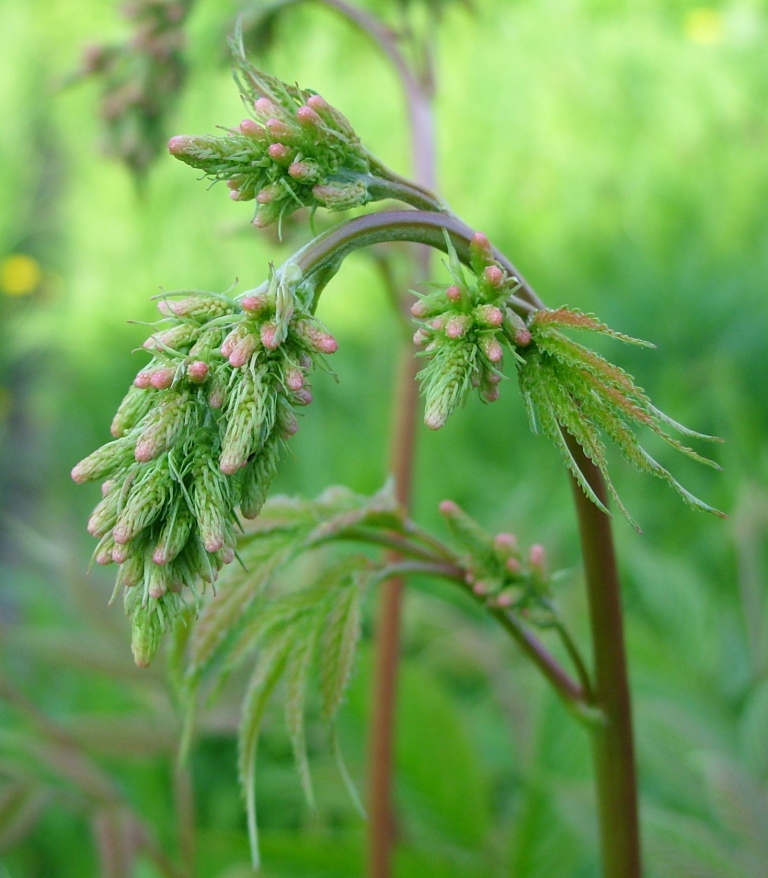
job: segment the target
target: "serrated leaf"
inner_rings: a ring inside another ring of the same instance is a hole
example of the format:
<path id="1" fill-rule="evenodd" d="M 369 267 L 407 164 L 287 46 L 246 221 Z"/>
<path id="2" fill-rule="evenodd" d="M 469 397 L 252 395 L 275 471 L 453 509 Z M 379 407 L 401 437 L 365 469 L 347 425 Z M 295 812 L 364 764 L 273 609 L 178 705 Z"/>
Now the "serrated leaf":
<path id="1" fill-rule="evenodd" d="M 304 637 L 299 637 L 289 656 L 285 673 L 286 683 L 285 719 L 293 750 L 295 762 L 307 803 L 312 811 L 316 810 L 315 800 L 308 760 L 305 729 L 305 713 L 306 691 L 309 672 L 316 648 L 319 632 L 317 626 L 305 626 Z"/>
<path id="2" fill-rule="evenodd" d="M 350 679 L 361 632 L 361 617 L 362 589 L 353 576 L 353 581 L 339 596 L 327 618 L 321 641 L 320 666 L 320 683 L 322 699 L 321 715 L 325 721 L 332 722 L 341 703 Z"/>
<path id="3" fill-rule="evenodd" d="M 255 791 L 255 775 L 257 743 L 266 706 L 283 672 L 291 644 L 284 642 L 278 642 L 262 652 L 250 680 L 243 705 L 241 722 L 238 732 L 238 774 L 246 805 L 248 834 L 254 870 L 259 868 L 259 854 Z"/>

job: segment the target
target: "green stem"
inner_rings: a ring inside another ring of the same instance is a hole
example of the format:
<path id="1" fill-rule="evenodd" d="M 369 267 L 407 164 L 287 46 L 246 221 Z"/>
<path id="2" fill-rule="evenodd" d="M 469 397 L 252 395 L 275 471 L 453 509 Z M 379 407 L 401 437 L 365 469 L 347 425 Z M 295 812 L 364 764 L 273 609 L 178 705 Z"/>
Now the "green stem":
<path id="1" fill-rule="evenodd" d="M 358 249 L 377 244 L 396 241 L 409 241 L 447 252 L 446 232 L 460 260 L 469 265 L 469 250 L 474 231 L 455 216 L 446 213 L 415 210 L 403 210 L 367 214 L 338 225 L 316 237 L 295 254 L 289 261 L 299 267 L 306 278 L 315 283 L 315 299 L 335 274 L 346 256 Z M 534 291 L 514 265 L 502 252 L 494 248 L 494 258 L 510 276 L 516 277 L 520 285 L 515 296 L 510 297 L 510 305 L 523 317 L 545 307 Z"/>
<path id="2" fill-rule="evenodd" d="M 606 722 L 592 726 L 592 741 L 598 808 L 603 878 L 639 878 L 641 871 L 639 829 L 631 708 L 625 652 L 619 578 L 609 517 L 588 499 L 576 481 L 571 479 L 579 524 L 590 616 L 595 674 L 594 704 L 603 714 Z M 608 496 L 601 473 L 586 457 L 576 441 L 566 435 L 571 452 L 580 469 L 602 503 L 607 504 Z"/>

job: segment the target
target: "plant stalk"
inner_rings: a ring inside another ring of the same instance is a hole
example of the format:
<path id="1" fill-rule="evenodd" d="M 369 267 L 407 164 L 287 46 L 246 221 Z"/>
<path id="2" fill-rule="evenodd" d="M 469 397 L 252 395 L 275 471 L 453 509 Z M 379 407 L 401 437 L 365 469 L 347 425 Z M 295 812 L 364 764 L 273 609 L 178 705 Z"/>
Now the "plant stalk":
<path id="1" fill-rule="evenodd" d="M 637 794 L 630 696 L 625 651 L 619 578 L 609 516 L 588 499 L 576 481 L 571 479 L 579 525 L 589 609 L 594 668 L 594 705 L 603 714 L 604 722 L 591 726 L 603 878 L 641 878 L 641 864 Z M 586 457 L 578 444 L 566 434 L 569 447 L 577 464 L 601 502 L 608 503 L 607 491 L 600 471 Z"/>

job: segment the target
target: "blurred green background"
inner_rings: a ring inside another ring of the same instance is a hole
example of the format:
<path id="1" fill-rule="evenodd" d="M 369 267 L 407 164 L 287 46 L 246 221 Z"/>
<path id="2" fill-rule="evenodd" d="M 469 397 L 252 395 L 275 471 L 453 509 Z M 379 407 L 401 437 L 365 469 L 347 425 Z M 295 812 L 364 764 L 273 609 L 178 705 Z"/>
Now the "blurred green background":
<path id="1" fill-rule="evenodd" d="M 688 510 L 666 486 L 617 464 L 614 479 L 644 533 L 616 520 L 627 617 L 648 878 L 760 878 L 768 862 L 768 605 L 765 592 L 768 519 L 768 355 L 768 3 L 752 0 L 701 4 L 684 0 L 477 0 L 475 16 L 462 4 L 449 4 L 437 38 L 439 188 L 457 213 L 508 253 L 548 303 L 594 311 L 613 328 L 657 343 L 655 352 L 616 345 L 606 349 L 676 420 L 727 440 L 715 450 L 722 475 L 658 451 L 687 487 L 730 515 L 724 522 Z M 250 227 L 251 209 L 196 181 L 194 172 L 162 154 L 139 191 L 125 168 L 101 153 L 96 82 L 64 86 L 87 45 L 127 38 L 116 4 L 85 0 L 2 0 L 0 10 L 0 424 L 0 636 L 0 878 L 163 875 L 156 857 L 107 873 L 97 850 L 119 850 L 136 815 L 170 859 L 193 849 L 199 878 L 247 876 L 247 840 L 235 768 L 236 687 L 202 715 L 188 774 L 173 773 L 181 721 L 161 660 L 147 672 L 133 668 L 121 608 L 108 606 L 113 572 L 87 569 L 93 545 L 84 527 L 98 490 L 69 482 L 71 465 L 107 439 L 111 415 L 144 358 L 139 352 L 159 289 L 245 289 L 289 251 Z M 585 734 L 503 635 L 441 586 L 416 582 L 407 597 L 397 759 L 398 877 L 588 878 L 598 873 L 589 753 Z M 414 511 L 418 520 L 439 531 L 437 502 L 451 496 L 492 531 L 508 530 L 546 545 L 554 565 L 569 569 L 559 600 L 583 644 L 587 633 L 568 485 L 556 452 L 529 432 L 512 380 L 493 407 L 471 400 L 438 435 L 420 429 Z M 322 301 L 320 315 L 341 341 L 333 362 L 340 381 L 318 375 L 313 404 L 285 461 L 275 490 L 313 494 L 339 481 L 370 493 L 386 479 L 395 326 L 372 261 L 361 254 L 350 259 Z M 317 733 L 310 741 L 319 792 L 318 815 L 305 808 L 278 709 L 267 724 L 260 757 L 259 804 L 266 878 L 361 876 L 364 831 Z M 264 65 L 283 78 L 316 89 L 345 111 L 366 144 L 389 165 L 407 174 L 407 138 L 398 83 L 383 61 L 338 17 L 311 4 L 288 13 Z M 200 133 L 238 124 L 243 111 L 226 65 L 224 37 L 241 4 L 199 0 L 188 22 L 190 75 L 165 133 Z M 353 776 L 364 785 L 372 606 L 359 670 L 342 717 L 341 736 Z M 369 3 L 386 15 L 396 3 Z"/>

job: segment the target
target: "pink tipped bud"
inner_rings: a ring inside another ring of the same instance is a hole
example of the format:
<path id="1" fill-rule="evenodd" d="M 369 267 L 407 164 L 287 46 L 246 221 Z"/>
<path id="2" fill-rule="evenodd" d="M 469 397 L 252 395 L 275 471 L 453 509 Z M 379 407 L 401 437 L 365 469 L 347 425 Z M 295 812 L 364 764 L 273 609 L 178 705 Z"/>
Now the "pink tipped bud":
<path id="1" fill-rule="evenodd" d="M 526 328 L 522 329 L 518 329 L 515 333 L 514 339 L 515 343 L 518 347 L 524 347 L 529 346 L 532 340 L 532 333 Z"/>
<path id="2" fill-rule="evenodd" d="M 221 460 L 219 469 L 226 475 L 233 475 L 241 469 L 243 465 L 243 461 L 226 458 Z"/>
<path id="3" fill-rule="evenodd" d="M 458 506 L 454 501 L 448 499 L 441 502 L 438 507 L 440 514 L 446 517 L 452 517 L 458 514 L 460 510 Z"/>
<path id="4" fill-rule="evenodd" d="M 463 338 L 471 327 L 472 321 L 469 315 L 460 314 L 453 315 L 445 322 L 445 333 L 448 338 L 455 339 Z"/>
<path id="5" fill-rule="evenodd" d="M 207 552 L 212 553 L 219 551 L 224 545 L 224 539 L 220 536 L 209 536 L 204 542 L 204 547 Z"/>
<path id="6" fill-rule="evenodd" d="M 285 375 L 285 381 L 286 387 L 292 391 L 298 391 L 304 386 L 305 378 L 303 370 L 296 368 L 291 368 L 286 370 Z"/>
<path id="7" fill-rule="evenodd" d="M 260 339 L 265 348 L 271 350 L 275 350 L 279 347 L 281 343 L 279 339 L 278 328 L 274 322 L 269 321 L 264 323 L 260 328 Z"/>
<path id="8" fill-rule="evenodd" d="M 236 329 L 228 334 L 222 343 L 220 348 L 220 352 L 225 358 L 229 357 L 237 342 L 239 337 L 239 334 Z"/>
<path id="9" fill-rule="evenodd" d="M 240 190 L 236 189 L 232 189 L 229 194 L 230 199 L 234 201 L 248 201 L 253 197 L 249 195 Z"/>
<path id="10" fill-rule="evenodd" d="M 118 544 L 113 547 L 111 555 L 113 562 L 118 564 L 122 564 L 126 562 L 131 553 L 129 545 L 125 544 Z"/>
<path id="11" fill-rule="evenodd" d="M 278 119 L 274 118 L 269 118 L 265 124 L 265 126 L 271 137 L 277 140 L 286 140 L 290 142 L 294 135 L 294 132 L 289 125 Z"/>
<path id="12" fill-rule="evenodd" d="M 529 564 L 532 569 L 542 572 L 546 569 L 546 549 L 540 544 L 532 544 L 529 550 Z"/>
<path id="13" fill-rule="evenodd" d="M 494 547 L 500 554 L 504 555 L 511 554 L 517 551 L 518 545 L 518 541 L 514 534 L 503 532 L 497 534 L 494 538 Z"/>
<path id="14" fill-rule="evenodd" d="M 255 337 L 251 334 L 247 334 L 238 340 L 236 344 L 233 346 L 228 358 L 229 362 L 232 367 L 237 368 L 244 366 L 251 358 L 256 350 L 258 343 Z"/>
<path id="15" fill-rule="evenodd" d="M 514 557 L 509 557 L 505 562 L 505 567 L 508 572 L 513 575 L 519 575 L 521 571 L 521 564 L 519 560 Z"/>
<path id="16" fill-rule="evenodd" d="M 137 388 L 146 389 L 151 386 L 152 373 L 149 371 L 141 371 L 136 376 L 133 383 Z"/>
<path id="17" fill-rule="evenodd" d="M 268 98 L 263 96 L 254 101 L 254 109 L 261 116 L 270 118 L 279 115 L 280 111 L 279 108 Z"/>
<path id="18" fill-rule="evenodd" d="M 146 439 L 138 441 L 134 453 L 135 460 L 140 463 L 145 463 L 151 461 L 156 455 L 157 451 L 156 442 L 152 439 Z M 116 536 L 115 538 L 118 543 L 122 540 L 118 540 Z"/>
<path id="19" fill-rule="evenodd" d="M 504 316 L 500 308 L 493 305 L 483 305 L 476 309 L 475 313 L 477 321 L 482 325 L 488 327 L 498 327 L 502 325 Z"/>
<path id="20" fill-rule="evenodd" d="M 286 416 L 282 419 L 281 426 L 283 438 L 287 438 L 293 435 L 298 431 L 299 427 L 298 419 L 290 412 L 290 417 Z"/>
<path id="21" fill-rule="evenodd" d="M 491 265 L 486 267 L 483 273 L 484 279 L 493 287 L 498 288 L 503 284 L 505 277 L 504 273 L 497 265 Z"/>
<path id="22" fill-rule="evenodd" d="M 509 607 L 513 604 L 514 600 L 512 595 L 508 593 L 501 593 L 496 599 L 496 603 L 498 607 L 505 608 Z"/>
<path id="23" fill-rule="evenodd" d="M 484 596 L 488 594 L 490 590 L 488 584 L 482 580 L 478 580 L 473 584 L 472 589 L 473 593 L 479 596 Z"/>
<path id="24" fill-rule="evenodd" d="M 256 198 L 257 203 L 263 205 L 271 204 L 280 198 L 286 191 L 278 184 L 269 184 L 263 188 L 257 193 Z"/>
<path id="25" fill-rule="evenodd" d="M 240 123 L 239 128 L 241 133 L 256 139 L 262 139 L 265 134 L 265 129 L 255 121 L 251 119 L 245 119 Z"/>
<path id="26" fill-rule="evenodd" d="M 108 479 L 102 483 L 101 488 L 102 497 L 104 497 L 116 486 L 117 482 L 115 479 Z"/>
<path id="27" fill-rule="evenodd" d="M 202 383 L 207 379 L 209 372 L 209 368 L 208 364 L 200 360 L 191 362 L 187 367 L 187 375 L 190 381 L 198 384 Z"/>
<path id="28" fill-rule="evenodd" d="M 317 166 L 306 162 L 301 161 L 294 162 L 288 167 L 288 175 L 299 182 L 314 182 L 318 177 L 318 171 Z"/>
<path id="29" fill-rule="evenodd" d="M 471 239 L 471 245 L 481 251 L 487 252 L 490 256 L 491 250 L 491 246 L 488 238 L 484 233 L 476 232 Z"/>
<path id="30" fill-rule="evenodd" d="M 319 94 L 313 94 L 306 102 L 307 106 L 312 109 L 319 112 L 330 110 L 330 106 L 326 100 Z"/>
<path id="31" fill-rule="evenodd" d="M 193 138 L 187 135 L 179 135 L 171 138 L 168 142 L 168 150 L 171 155 L 176 156 L 182 155 L 186 153 Z"/>
<path id="32" fill-rule="evenodd" d="M 172 385 L 175 375 L 175 369 L 171 368 L 165 368 L 163 369 L 158 369 L 151 374 L 150 382 L 152 387 L 156 389 L 166 389 Z"/>
<path id="33" fill-rule="evenodd" d="M 322 120 L 316 111 L 309 104 L 299 107 L 296 113 L 297 118 L 300 123 L 301 124 L 308 127 L 318 127 L 322 125 Z"/>
<path id="34" fill-rule="evenodd" d="M 413 316 L 418 319 L 422 319 L 428 316 L 429 310 L 430 310 L 424 300 L 418 300 L 411 306 L 410 311 Z"/>
<path id="35" fill-rule="evenodd" d="M 312 402 L 313 398 L 312 393 L 306 388 L 302 388 L 294 393 L 296 404 L 301 405 L 308 405 Z"/>
<path id="36" fill-rule="evenodd" d="M 425 333 L 423 329 L 419 328 L 413 335 L 413 343 L 417 345 L 422 345 L 426 343 L 429 338 L 429 334 Z"/>
<path id="37" fill-rule="evenodd" d="M 154 580 L 148 588 L 148 594 L 150 598 L 158 599 L 166 593 L 167 587 L 164 580 Z"/>
<path id="38" fill-rule="evenodd" d="M 226 397 L 224 387 L 219 387 L 211 390 L 208 396 L 208 404 L 213 409 L 220 409 L 223 405 Z"/>
<path id="39" fill-rule="evenodd" d="M 480 345 L 481 350 L 485 357 L 492 363 L 499 363 L 503 358 L 503 348 L 500 342 L 494 336 L 486 336 L 481 338 Z"/>
<path id="40" fill-rule="evenodd" d="M 441 315 L 429 321 L 429 326 L 433 329 L 438 331 L 442 330 L 445 326 L 446 322 L 446 318 L 442 315 Z"/>
<path id="41" fill-rule="evenodd" d="M 460 301 L 462 297 L 462 293 L 460 288 L 456 285 L 451 285 L 445 290 L 445 294 L 450 302 L 456 303 Z"/>
<path id="42" fill-rule="evenodd" d="M 260 294 L 253 294 L 245 296 L 239 301 L 242 308 L 250 313 L 257 313 L 265 309 L 268 303 L 266 295 L 262 293 Z"/>
<path id="43" fill-rule="evenodd" d="M 488 403 L 492 403 L 498 400 L 500 396 L 500 392 L 498 387 L 490 387 L 483 390 L 482 395 L 483 400 Z"/>
<path id="44" fill-rule="evenodd" d="M 95 557 L 96 563 L 103 566 L 113 563 L 111 548 L 105 547 L 96 552 Z"/>
<path id="45" fill-rule="evenodd" d="M 268 153 L 271 158 L 279 162 L 284 162 L 292 157 L 292 151 L 283 143 L 278 142 L 276 143 L 272 143 L 268 148 Z"/>
<path id="46" fill-rule="evenodd" d="M 131 539 L 133 535 L 126 525 L 117 525 L 113 530 L 112 535 L 116 543 L 123 545 L 127 544 Z"/>
<path id="47" fill-rule="evenodd" d="M 155 564 L 162 566 L 168 563 L 169 559 L 166 551 L 166 547 L 162 546 L 158 546 L 153 553 L 152 559 Z"/>

